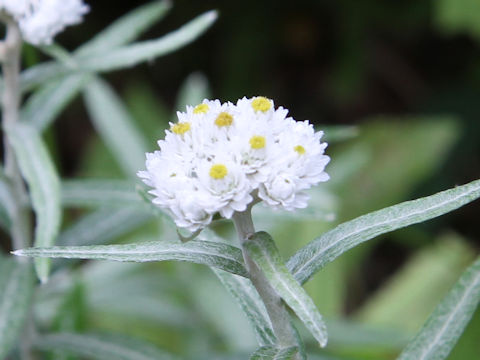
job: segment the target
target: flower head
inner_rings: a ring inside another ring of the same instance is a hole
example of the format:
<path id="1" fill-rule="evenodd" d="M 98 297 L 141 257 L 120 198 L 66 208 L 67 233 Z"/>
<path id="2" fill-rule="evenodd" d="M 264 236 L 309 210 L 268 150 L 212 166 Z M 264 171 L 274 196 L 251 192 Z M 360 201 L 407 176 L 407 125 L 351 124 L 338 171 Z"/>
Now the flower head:
<path id="1" fill-rule="evenodd" d="M 25 41 L 35 45 L 47 45 L 52 43 L 53 38 L 67 26 L 81 22 L 83 15 L 89 11 L 88 5 L 84 4 L 82 0 L 0 0 L 0 10 L 3 10 L 15 19 L 19 26 Z"/>
<path id="2" fill-rule="evenodd" d="M 235 211 L 243 211 L 256 199 L 275 209 L 292 210 L 307 207 L 308 197 L 303 191 L 329 178 L 324 170 L 330 158 L 323 154 L 327 144 L 321 142 L 322 132 L 315 132 L 312 125 L 307 121 L 298 122 L 287 116 L 288 111 L 281 107 L 275 108 L 273 101 L 265 97 L 241 98 L 235 105 L 229 102 L 223 104 L 216 100 L 206 100 L 195 106 L 187 106 L 186 112 L 177 112 L 178 123 L 171 123 L 164 140 L 158 142 L 160 150 L 147 154 L 146 170 L 138 173 L 145 183 L 153 188 L 150 193 L 154 195 L 154 203 L 170 212 L 178 226 L 194 231 L 207 226 L 215 213 L 230 219 Z"/>

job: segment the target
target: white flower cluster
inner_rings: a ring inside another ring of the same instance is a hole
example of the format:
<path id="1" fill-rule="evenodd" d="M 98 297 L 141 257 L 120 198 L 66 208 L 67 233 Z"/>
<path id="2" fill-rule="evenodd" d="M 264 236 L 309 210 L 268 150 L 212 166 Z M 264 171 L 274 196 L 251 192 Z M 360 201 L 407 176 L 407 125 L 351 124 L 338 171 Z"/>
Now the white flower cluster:
<path id="1" fill-rule="evenodd" d="M 88 5 L 84 4 L 82 0 L 0 0 L 0 10 L 4 11 L 15 19 L 19 26 L 24 40 L 34 45 L 47 45 L 52 43 L 53 37 L 67 26 L 81 22 L 83 15 L 89 11 Z"/>
<path id="2" fill-rule="evenodd" d="M 160 207 L 169 210 L 178 226 L 194 231 L 203 228 L 211 222 L 213 214 L 217 213 L 226 218 L 231 218 L 235 211 L 243 212 L 252 201 L 263 200 L 264 204 L 273 208 L 290 210 L 307 207 L 308 196 L 302 191 L 330 178 L 323 170 L 331 158 L 323 154 L 327 144 L 320 141 L 323 132 L 315 132 L 312 125 L 307 121 L 298 122 L 287 116 L 288 110 L 281 107 L 275 109 L 273 101 L 264 97 L 238 99 L 237 104 L 227 103 L 222 104 L 217 100 L 205 100 L 195 107 L 187 106 L 187 112 L 177 112 L 178 122 L 172 124 L 164 139 L 158 142 L 160 150 L 146 154 L 146 171 L 141 171 L 137 174 L 149 186 L 155 188 L 149 192 L 155 196 L 153 202 Z"/>

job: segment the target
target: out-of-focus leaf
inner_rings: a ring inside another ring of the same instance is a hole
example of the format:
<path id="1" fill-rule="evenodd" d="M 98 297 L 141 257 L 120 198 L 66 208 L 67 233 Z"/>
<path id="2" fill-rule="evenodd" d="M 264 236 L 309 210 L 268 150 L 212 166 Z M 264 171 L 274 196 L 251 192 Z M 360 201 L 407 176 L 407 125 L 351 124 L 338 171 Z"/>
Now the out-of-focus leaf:
<path id="1" fill-rule="evenodd" d="M 33 345 L 37 350 L 66 352 L 72 354 L 99 360 L 110 360 L 114 359 L 123 360 L 166 360 L 174 359 L 174 357 L 150 344 L 136 339 L 118 335 L 92 334 L 59 333 L 55 334 L 44 335 L 35 340 Z"/>
<path id="2" fill-rule="evenodd" d="M 324 131 L 324 135 L 322 140 L 330 144 L 347 140 L 354 138 L 358 136 L 360 132 L 357 126 L 324 126 L 320 125 L 315 127 L 317 131 Z"/>
<path id="3" fill-rule="evenodd" d="M 176 104 L 175 109 L 179 111 L 185 111 L 187 105 L 194 106 L 200 103 L 203 99 L 209 98 L 210 94 L 208 81 L 204 75 L 200 73 L 191 73 L 186 79 L 182 85 L 177 96 Z M 176 115 L 173 116 L 173 121 L 178 121 Z"/>
<path id="4" fill-rule="evenodd" d="M 360 217 L 340 225 L 317 238 L 301 249 L 288 260 L 287 267 L 301 284 L 305 282 L 326 264 L 353 247 L 377 236 L 400 228 L 436 217 L 454 210 L 480 197 L 480 179 L 470 183 L 447 190 L 428 197 L 406 202 L 364 215 Z"/>
<path id="5" fill-rule="evenodd" d="M 212 269 L 224 286 L 236 300 L 254 329 L 258 341 L 261 346 L 276 344 L 276 338 L 273 332 L 269 318 L 264 305 L 261 299 L 249 279 L 242 277 L 220 270 L 212 268 Z"/>
<path id="6" fill-rule="evenodd" d="M 251 355 L 250 360 L 291 360 L 295 358 L 295 356 L 298 352 L 298 348 L 295 346 L 293 347 L 283 348 L 272 346 L 263 346 L 256 351 Z"/>
<path id="7" fill-rule="evenodd" d="M 433 3 L 434 19 L 438 29 L 442 32 L 449 34 L 465 33 L 469 34 L 478 40 L 480 40 L 480 2 L 476 0 L 438 0 Z"/>
<path id="8" fill-rule="evenodd" d="M 60 234 L 58 241 L 58 245 L 89 245 L 105 243 L 134 229 L 144 224 L 152 218 L 151 214 L 134 207 L 127 207 L 118 209 L 106 208 L 102 208 L 84 217 Z"/>
<path id="9" fill-rule="evenodd" d="M 21 91 L 24 92 L 30 90 L 35 87 L 41 84 L 46 83 L 51 80 L 63 76 L 67 75 L 69 71 L 68 67 L 57 62 L 49 61 L 40 64 L 29 68 L 22 72 L 20 76 L 20 81 Z"/>
<path id="10" fill-rule="evenodd" d="M 133 120 L 122 102 L 117 96 L 108 84 L 99 78 L 95 78 L 86 86 L 84 91 L 87 108 L 95 127 L 128 177 L 135 177 L 136 172 L 142 167 L 147 149 L 146 142 L 142 135 L 136 128 Z"/>
<path id="11" fill-rule="evenodd" d="M 480 258 L 478 258 L 464 273 L 453 288 L 445 298 L 436 308 L 422 329 L 409 344 L 399 357 L 400 360 L 441 360 L 447 357 L 468 323 L 480 300 Z"/>
<path id="12" fill-rule="evenodd" d="M 125 206 L 141 206 L 143 201 L 135 190 L 135 183 L 125 180 L 84 179 L 86 180 L 66 180 L 62 182 L 62 204 L 65 206 L 76 207 Z"/>
<path id="13" fill-rule="evenodd" d="M 7 129 L 8 138 L 14 149 L 22 173 L 29 186 L 33 206 L 36 216 L 35 239 L 34 244 L 38 247 L 53 245 L 57 236 L 61 220 L 60 189 L 60 182 L 53 163 L 46 147 L 37 131 L 32 126 L 22 123 L 18 123 Z M 36 259 L 35 264 L 36 271 L 38 276 L 43 283 L 47 281 L 51 262 L 47 259 Z"/>
<path id="14" fill-rule="evenodd" d="M 97 72 L 111 71 L 124 68 L 132 67 L 138 64 L 172 52 L 188 44 L 193 41 L 206 31 L 213 23 L 217 17 L 216 11 L 209 11 L 192 20 L 175 31 L 155 40 L 140 42 L 113 49 L 93 56 L 87 55 L 75 57 L 81 69 Z"/>
<path id="15" fill-rule="evenodd" d="M 75 55 L 86 55 L 95 56 L 95 53 L 104 52 L 117 47 L 128 43 L 134 40 L 154 24 L 163 18 L 171 8 L 171 1 L 166 0 L 155 1 L 142 5 L 118 19 L 98 34 L 92 39 L 84 44 L 75 51 Z"/>
<path id="16" fill-rule="evenodd" d="M 0 256 L 0 358 L 4 359 L 17 340 L 30 308 L 30 304 L 34 285 L 31 266 L 28 262 L 20 262 Z"/>
<path id="17" fill-rule="evenodd" d="M 388 279 L 385 285 L 375 292 L 355 314 L 360 321 L 372 324 L 415 332 L 419 329 L 432 310 L 454 284 L 465 268 L 469 264 L 474 260 L 474 251 L 460 236 L 453 234 L 445 234 L 434 244 L 423 249 L 411 257 L 404 266 Z M 411 316 L 405 316 L 406 312 Z"/>
<path id="18" fill-rule="evenodd" d="M 43 86 L 30 97 L 22 110 L 21 115 L 22 120 L 29 123 L 39 130 L 45 130 L 55 119 L 59 114 L 79 92 L 84 85 L 87 78 L 86 74 L 77 73 L 76 74 L 68 75 L 48 83 Z"/>
<path id="19" fill-rule="evenodd" d="M 0 222 L 1 226 L 5 229 L 9 229 L 11 221 L 11 215 L 15 207 L 15 201 L 13 197 L 7 182 L 6 178 L 0 175 Z"/>
<path id="20" fill-rule="evenodd" d="M 279 295 L 297 315 L 302 321 L 323 348 L 327 342 L 327 333 L 325 324 L 321 316 L 312 300 L 288 270 L 284 264 L 278 251 L 270 235 L 264 232 L 257 232 L 244 245 L 248 253 L 255 263 L 261 270 L 271 285 Z"/>
<path id="21" fill-rule="evenodd" d="M 39 49 L 44 53 L 56 60 L 60 63 L 70 68 L 75 69 L 77 66 L 70 53 L 64 48 L 58 44 L 54 43 L 49 45 L 40 46 Z"/>
<path id="22" fill-rule="evenodd" d="M 243 265 L 243 259 L 240 249 L 230 245 L 213 242 L 201 241 L 193 241 L 185 243 L 159 242 L 161 241 L 119 245 L 106 245 L 36 248 L 31 248 L 14 251 L 13 254 L 20 256 L 40 257 L 82 259 L 98 259 L 118 261 L 144 262 L 174 260 L 179 261 L 186 261 L 220 268 L 226 271 L 243 276 L 248 276 Z"/>

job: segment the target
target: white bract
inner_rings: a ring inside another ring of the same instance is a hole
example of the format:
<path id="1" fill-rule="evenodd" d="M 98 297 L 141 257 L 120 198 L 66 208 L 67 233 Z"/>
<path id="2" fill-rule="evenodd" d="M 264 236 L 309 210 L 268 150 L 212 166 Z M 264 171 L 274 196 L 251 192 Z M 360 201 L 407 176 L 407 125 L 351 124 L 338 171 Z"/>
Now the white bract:
<path id="1" fill-rule="evenodd" d="M 185 112 L 177 112 L 178 123 L 171 123 L 164 140 L 158 142 L 160 150 L 147 154 L 146 171 L 139 171 L 138 176 L 153 189 L 149 192 L 155 196 L 153 203 L 169 211 L 178 226 L 195 231 L 208 225 L 216 212 L 226 218 L 231 218 L 234 212 L 245 211 L 250 203 L 263 200 L 264 204 L 275 209 L 291 210 L 307 207 L 308 197 L 303 191 L 320 182 L 327 181 L 329 177 L 324 170 L 330 158 L 323 154 L 327 144 L 321 142 L 322 132 L 315 132 L 312 125 L 307 121 L 298 122 L 287 116 L 288 110 L 281 107 L 275 109 L 273 101 L 263 97 L 239 99 L 236 105 L 229 102 L 222 104 L 217 100 L 206 100 L 194 107 L 188 105 Z"/>
<path id="2" fill-rule="evenodd" d="M 88 12 L 89 8 L 82 0 L 0 0 L 0 9 L 15 19 L 19 26 L 25 41 L 35 45 L 47 45 L 52 43 L 54 36 L 60 32 L 67 26 L 81 22 L 84 14 Z"/>

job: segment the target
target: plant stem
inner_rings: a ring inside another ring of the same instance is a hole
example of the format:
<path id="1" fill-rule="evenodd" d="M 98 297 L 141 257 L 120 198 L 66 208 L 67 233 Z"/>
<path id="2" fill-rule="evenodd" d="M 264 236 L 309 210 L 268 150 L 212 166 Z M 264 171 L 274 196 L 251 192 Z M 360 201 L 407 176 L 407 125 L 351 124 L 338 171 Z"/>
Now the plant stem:
<path id="1" fill-rule="evenodd" d="M 249 241 L 249 237 L 255 233 L 253 222 L 251 216 L 251 206 L 246 211 L 234 213 L 233 219 L 242 248 L 243 257 L 250 279 L 263 301 L 270 319 L 274 333 L 276 337 L 279 346 L 284 347 L 299 346 L 295 334 L 295 330 L 291 322 L 290 316 L 283 301 L 270 284 L 262 272 L 249 256 L 245 249 L 244 244 Z"/>
<path id="2" fill-rule="evenodd" d="M 5 174 L 9 182 L 10 189 L 13 195 L 15 205 L 10 215 L 11 219 L 11 227 L 12 245 L 15 250 L 29 246 L 30 232 L 30 223 L 28 202 L 28 198 L 23 180 L 20 173 L 13 149 L 9 141 L 5 130 L 17 122 L 19 118 L 20 92 L 19 80 L 20 66 L 20 53 L 22 40 L 19 28 L 15 21 L 4 13 L 1 19 L 6 24 L 6 39 L 1 43 L 0 52 L 4 82 L 4 86 L 2 100 L 2 123 L 4 134 L 4 150 L 5 158 L 4 162 L 5 170 Z"/>

